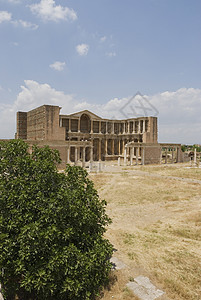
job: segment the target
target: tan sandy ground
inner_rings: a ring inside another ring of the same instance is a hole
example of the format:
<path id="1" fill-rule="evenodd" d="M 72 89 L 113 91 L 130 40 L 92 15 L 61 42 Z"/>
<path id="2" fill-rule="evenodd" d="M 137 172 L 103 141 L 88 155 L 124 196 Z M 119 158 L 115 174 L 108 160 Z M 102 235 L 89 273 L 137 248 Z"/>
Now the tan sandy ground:
<path id="1" fill-rule="evenodd" d="M 117 251 L 113 254 L 127 265 L 126 269 L 113 272 L 113 277 L 116 276 L 116 280 L 109 291 L 106 290 L 101 300 L 116 299 L 138 299 L 126 287 L 126 283 L 133 280 L 136 276 L 141 275 L 148 276 L 152 282 L 156 287 L 165 291 L 165 296 L 160 297 L 160 299 L 201 299 L 201 169 L 193 168 L 186 168 L 190 165 L 182 164 L 173 164 L 175 165 L 157 166 L 143 166 L 127 167 L 107 166 L 104 173 L 94 174 L 90 174 L 90 178 L 93 180 L 101 198 L 104 198 L 108 202 L 107 211 L 108 215 L 112 218 L 113 222 L 109 227 L 106 236 L 111 242 Z"/>

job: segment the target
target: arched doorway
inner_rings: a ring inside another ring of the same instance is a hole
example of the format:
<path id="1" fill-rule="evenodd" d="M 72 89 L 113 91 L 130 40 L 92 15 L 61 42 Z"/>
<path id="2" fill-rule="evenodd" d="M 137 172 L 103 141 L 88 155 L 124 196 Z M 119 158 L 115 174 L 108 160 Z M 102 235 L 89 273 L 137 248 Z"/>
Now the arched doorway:
<path id="1" fill-rule="evenodd" d="M 84 133 L 90 133 L 91 128 L 90 123 L 90 119 L 88 115 L 87 114 L 83 114 L 80 119 L 80 131 Z"/>

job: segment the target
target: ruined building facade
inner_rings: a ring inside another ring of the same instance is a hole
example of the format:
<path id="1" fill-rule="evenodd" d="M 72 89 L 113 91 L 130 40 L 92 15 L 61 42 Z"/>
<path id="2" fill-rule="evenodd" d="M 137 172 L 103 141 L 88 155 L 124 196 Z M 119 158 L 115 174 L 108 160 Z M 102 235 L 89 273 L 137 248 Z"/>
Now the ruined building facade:
<path id="1" fill-rule="evenodd" d="M 28 112 L 17 112 L 17 129 L 16 138 L 26 140 L 31 145 L 36 144 L 41 145 L 48 145 L 52 148 L 59 150 L 63 164 L 74 162 L 76 164 L 80 163 L 84 166 L 87 162 L 98 161 L 113 160 L 123 157 L 125 162 L 127 158 L 132 164 L 134 160 L 143 164 L 154 163 L 159 163 L 161 159 L 161 146 L 158 142 L 158 138 L 157 117 L 148 117 L 134 118 L 123 120 L 114 120 L 104 119 L 87 110 L 68 115 L 60 115 L 60 106 L 44 105 Z M 180 145 L 173 145 L 176 152 L 176 160 L 180 162 Z"/>

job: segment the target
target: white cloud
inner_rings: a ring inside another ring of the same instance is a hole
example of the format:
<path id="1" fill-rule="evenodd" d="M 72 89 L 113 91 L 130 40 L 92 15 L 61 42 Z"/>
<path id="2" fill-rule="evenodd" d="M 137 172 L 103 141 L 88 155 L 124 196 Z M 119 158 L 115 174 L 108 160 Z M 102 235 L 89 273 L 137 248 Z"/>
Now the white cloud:
<path id="1" fill-rule="evenodd" d="M 116 52 L 110 52 L 105 54 L 107 55 L 105 56 L 111 57 L 115 57 L 116 56 Z"/>
<path id="2" fill-rule="evenodd" d="M 12 14 L 6 11 L 0 11 L 0 23 L 7 22 L 9 22 L 16 26 L 21 26 L 25 28 L 32 29 L 34 30 L 38 28 L 38 25 L 34 24 L 31 23 L 20 19 L 21 20 L 13 20 L 12 18 Z"/>
<path id="3" fill-rule="evenodd" d="M 34 30 L 38 28 L 39 26 L 35 24 L 28 22 L 27 21 L 19 20 L 18 23 L 25 28 L 29 28 Z"/>
<path id="4" fill-rule="evenodd" d="M 2 23 L 8 21 L 8 22 L 11 21 L 12 17 L 12 14 L 6 11 L 0 11 L 0 23 Z"/>
<path id="5" fill-rule="evenodd" d="M 21 0 L 7 0 L 7 2 L 15 4 L 21 3 Z"/>
<path id="6" fill-rule="evenodd" d="M 16 20 L 11 22 L 16 26 L 23 26 L 21 27 L 34 30 L 38 29 L 39 26 L 36 24 L 31 23 L 20 19 L 21 20 Z"/>
<path id="7" fill-rule="evenodd" d="M 77 19 L 77 15 L 75 11 L 74 10 L 67 7 L 63 7 L 60 5 L 56 5 L 54 0 L 41 0 L 40 3 L 36 4 L 33 4 L 29 6 L 32 12 L 33 13 L 40 17 L 43 21 L 55 21 L 55 22 L 63 20 L 69 20 L 73 21 Z"/>
<path id="8" fill-rule="evenodd" d="M 76 46 L 76 50 L 79 55 L 82 56 L 86 56 L 88 53 L 89 49 L 89 45 L 85 44 L 80 44 Z"/>
<path id="9" fill-rule="evenodd" d="M 44 104 L 61 105 L 65 104 L 65 106 L 72 105 L 73 101 L 73 96 L 64 94 L 62 91 L 57 91 L 48 84 L 41 84 L 35 81 L 31 80 L 25 80 L 25 85 L 21 87 L 22 91 L 18 94 L 17 98 L 14 104 L 14 110 L 24 109 L 25 111 L 28 110 L 32 109 L 36 107 Z"/>
<path id="10" fill-rule="evenodd" d="M 39 106 L 44 104 L 57 105 L 62 107 L 62 114 L 67 114 L 86 109 L 90 110 L 100 116 L 104 118 L 124 119 L 125 117 L 121 111 L 122 107 L 128 103 L 130 106 L 131 110 L 135 103 L 129 103 L 130 99 L 130 97 L 120 98 L 122 99 L 116 98 L 110 100 L 104 104 L 100 104 L 96 103 L 92 104 L 85 101 L 80 101 L 73 95 L 65 94 L 64 92 L 56 90 L 47 84 L 41 84 L 32 80 L 25 80 L 24 86 L 21 86 L 21 91 L 18 95 L 16 100 L 12 105 L 2 104 L 0 107 L 0 138 L 10 138 L 14 137 L 15 127 L 15 116 L 17 111 L 28 111 Z M 173 92 L 168 91 L 150 96 L 146 96 L 146 98 L 152 105 L 156 107 L 159 112 L 158 118 L 159 138 L 159 142 L 180 143 L 201 143 L 201 120 L 200 116 L 201 108 L 201 89 L 190 88 L 190 89 L 183 88 Z"/>
<path id="11" fill-rule="evenodd" d="M 107 37 L 105 36 L 104 36 L 100 38 L 100 42 L 102 43 L 106 41 Z"/>
<path id="12" fill-rule="evenodd" d="M 65 62 L 61 62 L 58 61 L 54 62 L 55 63 L 49 65 L 50 67 L 51 68 L 58 71 L 62 71 L 64 68 L 66 64 Z"/>

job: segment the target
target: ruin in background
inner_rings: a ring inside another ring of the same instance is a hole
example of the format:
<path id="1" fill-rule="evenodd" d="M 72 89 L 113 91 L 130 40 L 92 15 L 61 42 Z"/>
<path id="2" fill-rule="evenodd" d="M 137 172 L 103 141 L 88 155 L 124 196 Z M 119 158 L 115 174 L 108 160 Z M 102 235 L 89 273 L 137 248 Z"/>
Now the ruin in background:
<path id="1" fill-rule="evenodd" d="M 183 162 L 183 157 L 180 144 L 162 144 L 158 143 L 158 136 L 157 117 L 146 117 L 132 118 L 121 120 L 104 119 L 87 110 L 68 115 L 60 115 L 60 106 L 44 105 L 27 112 L 17 112 L 17 129 L 16 138 L 26 140 L 30 146 L 37 144 L 40 146 L 47 145 L 54 149 L 58 149 L 60 153 L 63 167 L 68 163 L 73 163 L 77 165 L 88 166 L 90 162 L 99 161 L 118 160 L 119 164 L 129 165 L 138 164 L 152 164 L 172 162 Z"/>

